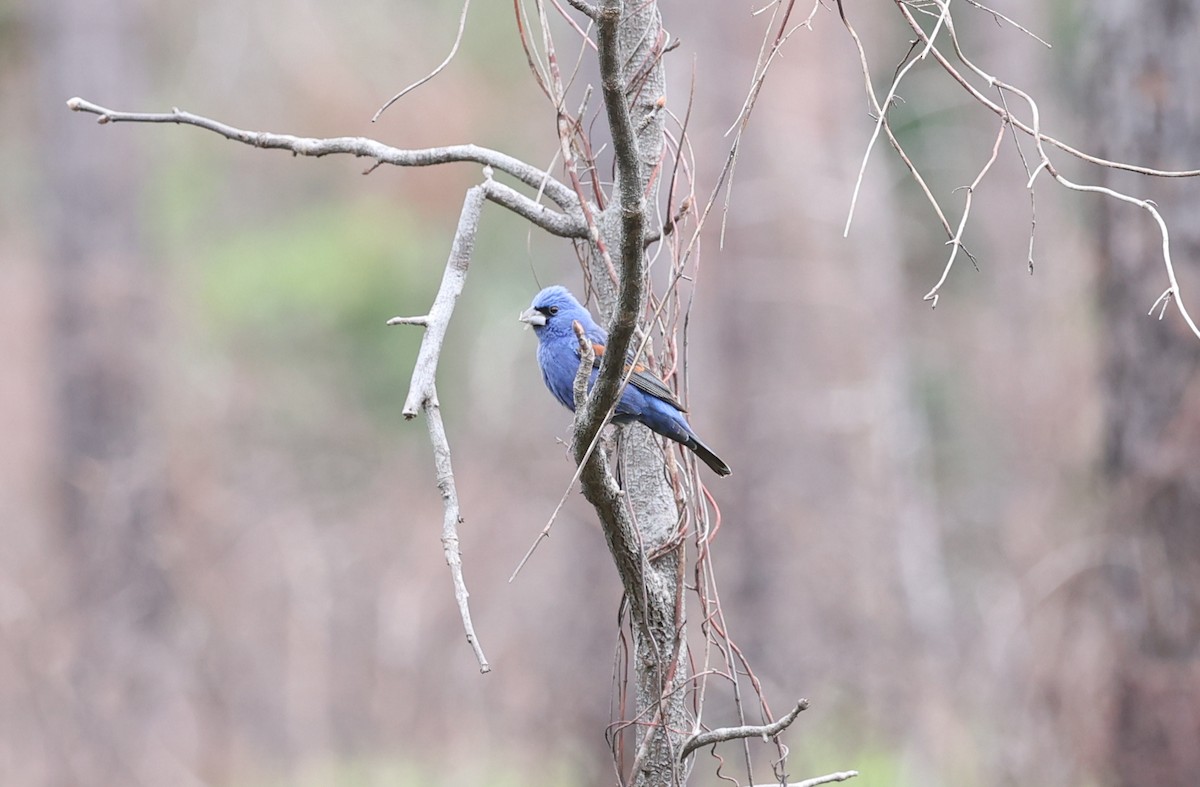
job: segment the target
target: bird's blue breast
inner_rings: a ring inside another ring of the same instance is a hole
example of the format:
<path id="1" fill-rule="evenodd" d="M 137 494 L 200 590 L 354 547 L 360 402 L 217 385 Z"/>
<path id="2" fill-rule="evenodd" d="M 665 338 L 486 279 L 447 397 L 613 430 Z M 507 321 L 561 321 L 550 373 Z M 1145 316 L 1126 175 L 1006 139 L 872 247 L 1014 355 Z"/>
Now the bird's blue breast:
<path id="1" fill-rule="evenodd" d="M 615 424 L 636 421 L 641 422 L 654 431 L 679 441 L 686 441 L 691 432 L 682 413 L 670 403 L 649 394 L 631 385 L 625 385 L 612 420 Z M 580 361 L 576 342 L 556 340 L 539 342 L 538 359 L 546 386 L 560 403 L 569 409 L 574 410 L 574 382 Z M 598 370 L 593 370 L 590 376 L 589 392 L 598 375 Z"/>
<path id="2" fill-rule="evenodd" d="M 539 344 L 537 356 L 546 386 L 560 403 L 569 409 L 574 410 L 574 398 L 573 387 L 580 361 L 579 353 L 573 344 L 562 340 L 548 341 L 542 340 Z M 595 373 L 591 376 L 594 382 Z"/>

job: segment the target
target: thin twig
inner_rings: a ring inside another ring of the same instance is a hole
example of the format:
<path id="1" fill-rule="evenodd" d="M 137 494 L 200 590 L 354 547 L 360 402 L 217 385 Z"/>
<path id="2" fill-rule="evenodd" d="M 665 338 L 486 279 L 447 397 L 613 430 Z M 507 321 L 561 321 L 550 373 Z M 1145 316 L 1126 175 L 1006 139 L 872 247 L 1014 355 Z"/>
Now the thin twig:
<path id="1" fill-rule="evenodd" d="M 583 55 L 589 47 L 594 51 L 596 50 L 596 43 L 591 39 L 590 32 L 592 25 L 590 21 L 586 30 L 568 13 L 558 0 L 552 0 L 556 10 L 581 39 L 580 59 L 577 62 L 575 71 L 572 75 L 572 78 L 568 80 L 568 87 L 572 83 L 580 65 Z"/>
<path id="2" fill-rule="evenodd" d="M 917 60 L 930 54 L 944 71 L 984 106 L 996 113 L 1006 125 L 1030 135 L 1033 139 L 1039 155 L 1037 164 L 1031 169 L 1019 141 L 1014 137 L 1018 153 L 1028 175 L 1026 187 L 1030 192 L 1031 212 L 1028 265 L 1032 274 L 1036 219 L 1036 201 L 1033 187 L 1038 175 L 1044 170 L 1061 186 L 1076 191 L 1098 193 L 1147 209 L 1158 225 L 1162 239 L 1162 257 L 1170 285 L 1167 298 L 1160 297 L 1151 308 L 1151 313 L 1162 303 L 1163 311 L 1173 298 L 1190 330 L 1200 339 L 1200 332 L 1183 302 L 1171 257 L 1168 227 L 1153 203 L 1106 187 L 1077 184 L 1060 174 L 1050 161 L 1045 145 L 1052 145 L 1086 162 L 1103 167 L 1159 177 L 1200 177 L 1200 170 L 1160 170 L 1103 159 L 1080 151 L 1042 132 L 1037 104 L 1027 93 L 998 79 L 977 66 L 964 53 L 957 35 L 948 0 L 928 0 L 932 10 L 901 0 L 895 0 L 895 4 L 923 47 L 921 54 L 898 71 L 882 105 L 875 100 L 868 66 L 861 42 L 846 18 L 843 0 L 838 0 L 839 13 L 858 49 L 868 95 L 877 116 L 877 125 L 860 168 L 846 227 L 848 231 L 867 158 L 880 130 L 887 130 L 893 144 L 937 211 L 945 227 L 950 230 L 937 204 L 909 159 L 902 152 L 892 136 L 886 120 L 886 113 L 898 82 Z M 1003 130 L 1003 124 L 990 159 L 967 192 L 966 204 L 957 231 L 951 234 L 952 253 L 940 279 L 925 297 L 936 306 L 939 290 L 944 283 L 958 251 L 969 212 L 974 188 L 995 160 Z M 955 54 L 968 70 L 998 90 L 999 103 L 992 101 L 971 83 L 949 60 L 934 41 L 942 26 L 946 30 Z M 1031 123 L 1019 121 L 1008 109 L 1005 92 L 1020 96 L 1031 109 Z M 974 0 L 966 0 L 972 5 L 1042 41 L 1012 20 Z M 933 30 L 928 34 L 913 16 L 913 10 L 937 18 Z"/>
<path id="3" fill-rule="evenodd" d="M 890 143 L 901 159 L 933 208 L 948 237 L 953 237 L 953 231 L 940 205 L 922 176 L 895 136 L 875 93 L 865 49 L 857 32 L 839 5 L 840 15 L 844 26 L 855 44 L 859 56 L 861 72 L 864 78 L 866 92 L 871 105 L 871 109 L 875 116 L 883 118 L 882 127 L 888 138 Z"/>
<path id="4" fill-rule="evenodd" d="M 1172 290 L 1168 288 L 1156 300 L 1148 311 L 1146 316 L 1151 316 L 1160 303 L 1162 304 L 1158 319 L 1161 321 L 1170 302 L 1172 295 Z"/>
<path id="5" fill-rule="evenodd" d="M 1167 301 L 1173 300 L 1185 322 L 1194 335 L 1200 338 L 1200 331 L 1184 303 L 1175 272 L 1170 250 L 1170 243 L 1168 226 L 1152 201 L 1131 196 L 1106 187 L 1077 184 L 1069 180 L 1051 168 L 1051 174 L 1058 183 L 1072 190 L 1100 194 L 1140 207 L 1151 214 L 1158 226 L 1161 238 L 1161 252 L 1170 285 L 1167 291 L 1170 296 Z"/>
<path id="6" fill-rule="evenodd" d="M 406 87 L 391 98 L 370 118 L 372 123 L 376 122 L 387 109 L 406 94 L 435 78 L 450 63 L 457 53 L 463 37 L 469 8 L 470 0 L 465 0 L 460 16 L 458 30 L 450 52 L 442 62 L 432 71 L 427 75 Z"/>
<path id="7" fill-rule="evenodd" d="M 1002 122 L 989 158 L 972 183 L 966 187 L 966 194 L 963 211 L 955 234 L 947 243 L 952 247 L 949 258 L 938 281 L 928 293 L 924 296 L 922 300 L 932 301 L 931 307 L 935 309 L 939 298 L 939 291 L 945 282 L 956 259 L 959 249 L 963 248 L 962 237 L 970 214 L 974 193 L 985 176 L 998 157 L 999 151 L 1008 123 Z"/>
<path id="8" fill-rule="evenodd" d="M 726 195 L 726 211 L 731 197 L 731 188 L 728 184 L 738 160 L 742 136 L 747 127 L 754 104 L 752 102 L 739 113 L 738 130 L 731 145 L 724 164 L 702 210 L 698 212 L 695 227 L 686 245 L 680 254 L 680 267 L 690 259 L 699 246 L 703 228 L 723 189 Z M 766 71 L 757 71 L 757 78 L 752 82 L 751 91 L 756 97 L 764 81 Z M 812 27 L 806 22 L 783 34 L 783 38 L 777 41 L 779 45 L 799 27 Z M 768 67 L 780 51 L 779 46 L 774 46 L 766 64 Z M 787 13 L 791 11 L 794 2 L 789 2 Z M 722 223 L 722 235 L 724 231 L 724 217 Z M 773 13 L 772 24 L 775 18 Z"/>
<path id="9" fill-rule="evenodd" d="M 792 710 L 785 716 L 770 724 L 762 725 L 749 725 L 721 728 L 695 734 L 683 744 L 680 755 L 681 760 L 685 758 L 693 751 L 702 747 L 730 740 L 758 737 L 767 740 L 777 735 L 789 726 L 809 704 L 808 699 L 800 699 Z"/>
<path id="10" fill-rule="evenodd" d="M 443 498 L 444 506 L 442 541 L 445 558 L 451 571 L 455 594 L 466 637 L 476 656 L 481 672 L 486 674 L 491 670 L 474 630 L 468 603 L 469 596 L 463 575 L 461 553 L 457 531 L 457 526 L 463 522 L 460 511 L 453 472 L 449 445 L 441 415 L 435 388 L 423 406 L 431 442 L 433 446 L 437 485 Z"/>
<path id="11" fill-rule="evenodd" d="M 1014 133 L 1012 136 L 1016 150 L 1028 179 L 1027 189 L 1029 193 L 1031 206 L 1030 221 L 1030 231 L 1027 256 L 1027 264 L 1030 275 L 1034 274 L 1034 249 L 1036 234 L 1037 219 L 1035 191 L 1033 187 L 1034 174 L 1031 169 L 1018 135 Z M 1008 109 L 1005 91 L 998 87 L 997 91 L 1007 114 L 1007 122 L 1011 123 L 1011 113 Z"/>
<path id="12" fill-rule="evenodd" d="M 933 48 L 933 44 L 948 16 L 948 11 L 939 17 L 932 31 L 926 39 L 926 46 L 917 56 L 909 60 L 896 74 L 883 101 L 879 103 L 876 124 L 868 143 L 857 176 L 842 237 L 848 236 L 869 158 L 881 130 L 886 121 L 886 114 L 892 105 L 901 80 L 917 63 L 925 59 Z"/>
<path id="13" fill-rule="evenodd" d="M 1052 48 L 1051 44 L 1046 41 L 1009 17 L 983 4 L 977 0 L 963 0 L 970 5 L 991 15 L 998 22 L 1003 21 L 1032 38 L 1047 48 Z"/>
<path id="14" fill-rule="evenodd" d="M 718 180 L 714 195 L 724 186 L 725 194 L 718 244 L 723 248 L 732 196 L 733 182 L 740 151 L 741 141 L 770 69 L 776 58 L 782 56 L 783 46 L 794 32 L 803 27 L 812 30 L 811 25 L 812 14 L 803 22 L 788 29 L 788 22 L 794 9 L 795 0 L 788 0 L 782 10 L 782 15 L 775 37 L 768 50 L 767 43 L 776 18 L 780 13 L 781 0 L 776 5 L 764 34 L 749 91 L 733 124 L 726 131 L 724 137 L 736 131 L 727 162 Z"/>
<path id="15" fill-rule="evenodd" d="M 515 20 L 518 28 L 518 36 L 525 54 L 529 68 L 542 92 L 553 101 L 549 88 L 542 64 L 535 49 L 531 47 L 531 43 L 527 33 L 528 23 L 524 6 L 521 0 L 513 0 Z"/>

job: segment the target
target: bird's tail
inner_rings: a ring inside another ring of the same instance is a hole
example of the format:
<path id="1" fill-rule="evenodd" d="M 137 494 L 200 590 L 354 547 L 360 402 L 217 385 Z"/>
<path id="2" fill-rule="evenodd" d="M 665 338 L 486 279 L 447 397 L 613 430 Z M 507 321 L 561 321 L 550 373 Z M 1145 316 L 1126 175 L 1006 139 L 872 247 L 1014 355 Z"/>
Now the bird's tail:
<path id="1" fill-rule="evenodd" d="M 685 444 L 687 448 L 694 452 L 699 459 L 700 459 L 719 476 L 729 476 L 732 472 L 729 466 L 721 459 L 706 445 L 692 434 Z"/>

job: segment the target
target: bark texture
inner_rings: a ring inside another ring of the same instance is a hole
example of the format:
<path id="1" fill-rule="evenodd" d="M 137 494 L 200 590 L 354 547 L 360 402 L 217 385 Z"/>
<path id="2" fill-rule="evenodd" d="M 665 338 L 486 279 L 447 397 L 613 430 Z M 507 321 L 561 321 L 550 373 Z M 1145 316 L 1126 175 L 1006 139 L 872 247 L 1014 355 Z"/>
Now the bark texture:
<path id="1" fill-rule="evenodd" d="M 686 710 L 687 691 L 673 691 L 689 678 L 684 623 L 682 546 L 662 550 L 675 534 L 680 516 L 667 478 L 661 446 L 643 426 L 635 425 L 621 429 L 620 492 L 610 487 L 604 490 L 591 473 L 583 474 L 584 491 L 598 510 L 625 589 L 634 635 L 636 745 L 629 765 L 637 769 L 630 779 L 637 785 L 683 784 L 686 776 L 677 756 L 691 725 Z M 617 192 L 597 219 L 603 245 L 620 275 L 644 276 L 641 242 L 625 243 L 625 213 L 633 202 L 641 202 L 643 214 L 655 202 L 664 143 L 662 113 L 657 103 L 665 94 L 665 78 L 661 59 L 666 40 L 656 2 L 605 4 L 601 14 L 619 6 L 621 15 L 616 37 L 621 92 L 628 107 L 636 150 L 636 179 L 622 171 L 618 149 Z M 594 247 L 587 258 L 604 322 L 637 319 L 646 306 L 644 291 L 634 313 L 615 314 L 618 291 L 603 257 Z M 637 196 L 623 193 L 621 184 L 639 189 Z M 610 515 L 620 506 L 628 512 L 628 517 Z M 610 357 L 622 357 L 610 343 Z"/>

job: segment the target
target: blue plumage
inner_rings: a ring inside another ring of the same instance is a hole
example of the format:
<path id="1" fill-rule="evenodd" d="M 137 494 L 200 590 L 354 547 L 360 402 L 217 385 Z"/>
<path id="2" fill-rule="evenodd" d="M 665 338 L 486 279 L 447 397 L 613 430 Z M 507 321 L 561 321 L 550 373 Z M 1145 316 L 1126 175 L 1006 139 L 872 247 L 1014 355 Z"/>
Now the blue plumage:
<path id="1" fill-rule="evenodd" d="M 595 382 L 607 339 L 606 332 L 564 286 L 550 286 L 538 293 L 529 308 L 519 318 L 533 327 L 539 341 L 537 357 L 546 386 L 559 402 L 574 411 L 573 385 L 581 361 L 573 325 L 578 320 L 596 350 L 596 368 L 591 375 L 591 385 Z M 616 423 L 639 422 L 657 433 L 689 448 L 717 474 L 723 476 L 730 475 L 730 468 L 700 440 L 687 422 L 683 407 L 667 386 L 638 364 L 621 394 L 612 420 Z"/>

